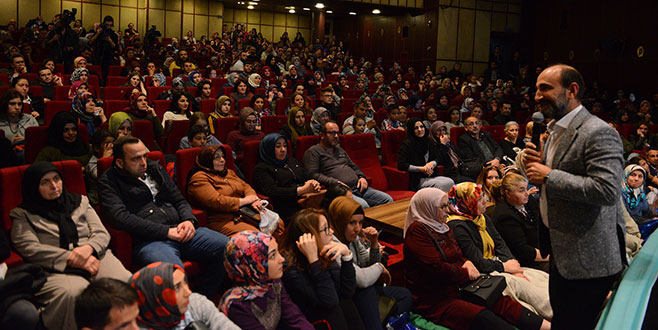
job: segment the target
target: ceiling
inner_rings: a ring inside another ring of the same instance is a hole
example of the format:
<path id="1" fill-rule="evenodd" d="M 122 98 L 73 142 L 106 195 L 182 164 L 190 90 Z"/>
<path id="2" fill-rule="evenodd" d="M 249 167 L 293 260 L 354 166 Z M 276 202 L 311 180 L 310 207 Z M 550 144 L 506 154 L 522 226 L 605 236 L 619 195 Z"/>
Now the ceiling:
<path id="1" fill-rule="evenodd" d="M 247 9 L 248 3 L 256 3 L 254 10 L 288 13 L 292 5 L 297 14 L 310 13 L 314 11 L 319 11 L 320 9 L 315 8 L 316 1 L 288 0 L 223 0 L 224 6 L 228 8 L 239 9 Z M 381 11 L 381 15 L 399 15 L 402 11 L 412 13 L 418 11 L 422 11 L 422 9 L 417 9 L 391 6 L 376 4 L 363 3 L 347 1 L 329 1 L 325 0 L 321 2 L 326 6 L 321 10 L 334 12 L 326 15 L 348 16 L 350 11 L 360 15 L 372 15 L 372 9 L 378 9 Z M 307 11 L 302 8 L 311 9 Z"/>

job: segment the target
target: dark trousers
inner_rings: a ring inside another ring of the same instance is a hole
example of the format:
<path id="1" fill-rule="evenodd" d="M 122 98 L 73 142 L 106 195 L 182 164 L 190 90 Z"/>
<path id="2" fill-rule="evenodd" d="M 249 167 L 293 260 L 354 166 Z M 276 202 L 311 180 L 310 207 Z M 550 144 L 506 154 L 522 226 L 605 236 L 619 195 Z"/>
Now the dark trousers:
<path id="1" fill-rule="evenodd" d="M 598 316 L 603 307 L 603 303 L 619 274 L 612 275 L 607 277 L 577 280 L 569 280 L 560 275 L 554 263 L 551 263 L 549 282 L 549 293 L 551 306 L 554 314 L 551 323 L 552 330 L 572 329 L 583 330 L 593 329 L 596 325 L 598 320 Z"/>

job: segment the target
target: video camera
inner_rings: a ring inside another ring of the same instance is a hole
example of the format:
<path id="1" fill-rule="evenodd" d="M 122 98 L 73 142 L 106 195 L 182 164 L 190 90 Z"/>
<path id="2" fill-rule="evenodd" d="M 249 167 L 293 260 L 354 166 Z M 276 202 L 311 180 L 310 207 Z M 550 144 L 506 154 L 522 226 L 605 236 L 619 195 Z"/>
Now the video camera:
<path id="1" fill-rule="evenodd" d="M 161 37 L 162 33 L 157 30 L 155 25 L 152 25 L 150 29 L 146 31 L 145 35 L 144 37 L 145 41 L 149 41 L 154 42 L 157 37 Z"/>
<path id="2" fill-rule="evenodd" d="M 75 16 L 77 13 L 77 8 L 73 8 L 69 11 L 70 10 L 64 10 L 61 15 L 60 20 L 61 24 L 65 26 L 69 26 L 74 20 L 75 22 Z"/>

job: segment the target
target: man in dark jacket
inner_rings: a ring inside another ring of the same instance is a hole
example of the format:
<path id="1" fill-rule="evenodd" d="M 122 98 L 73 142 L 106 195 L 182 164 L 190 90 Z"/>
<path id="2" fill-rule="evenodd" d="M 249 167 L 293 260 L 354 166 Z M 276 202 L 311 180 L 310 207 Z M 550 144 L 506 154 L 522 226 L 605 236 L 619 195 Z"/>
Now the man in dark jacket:
<path id="1" fill-rule="evenodd" d="M 199 282 L 198 292 L 210 297 L 216 294 L 225 273 L 222 261 L 224 249 L 228 241 L 226 236 L 206 228 L 197 228 L 198 224 L 190 206 L 162 166 L 158 162 L 147 160 L 146 155 L 147 151 L 145 146 L 138 138 L 128 137 L 117 140 L 114 145 L 114 165 L 104 173 L 99 182 L 99 187 L 102 211 L 113 227 L 129 232 L 133 239 L 133 254 L 137 264 L 143 266 L 157 261 L 168 262 L 183 266 L 181 258 L 199 261 L 208 268 L 203 273 L 205 278 Z"/>
<path id="2" fill-rule="evenodd" d="M 481 131 L 481 120 L 475 117 L 470 117 L 465 120 L 466 130 L 466 134 L 462 134 L 458 140 L 458 147 L 463 157 L 463 162 L 473 169 L 472 173 L 466 173 L 464 174 L 475 179 L 483 167 L 490 164 L 499 167 L 503 156 L 503 150 L 493 139 L 490 133 Z"/>

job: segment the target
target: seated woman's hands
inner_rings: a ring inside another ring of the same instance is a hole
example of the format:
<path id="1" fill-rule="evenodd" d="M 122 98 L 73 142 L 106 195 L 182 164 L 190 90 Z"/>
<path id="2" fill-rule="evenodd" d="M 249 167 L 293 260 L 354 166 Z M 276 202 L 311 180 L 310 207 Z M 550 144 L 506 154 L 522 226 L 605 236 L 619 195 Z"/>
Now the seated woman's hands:
<path id="1" fill-rule="evenodd" d="M 94 251 L 90 245 L 85 245 L 83 246 L 77 247 L 72 250 L 67 258 L 67 265 L 73 268 L 77 268 L 82 269 L 88 271 L 91 275 L 95 275 L 98 271 L 100 261 L 92 255 Z"/>
<path id="2" fill-rule="evenodd" d="M 524 275 L 523 270 L 518 261 L 519 260 L 513 259 L 511 259 L 503 263 L 505 273 L 506 272 L 511 274 L 525 279 L 529 281 L 529 279 Z"/>
<path id="3" fill-rule="evenodd" d="M 362 233 L 365 237 L 370 243 L 370 247 L 373 248 L 377 248 L 378 242 L 378 237 L 379 233 L 378 232 L 374 227 L 370 226 L 362 229 Z"/>
<path id="4" fill-rule="evenodd" d="M 321 187 L 320 183 L 318 181 L 314 180 L 309 180 L 305 182 L 303 186 L 298 187 L 297 192 L 298 195 L 303 195 L 309 193 L 317 192 L 320 191 Z"/>
<path id="5" fill-rule="evenodd" d="M 381 283 L 386 286 L 389 286 L 391 283 L 392 278 L 390 273 L 386 267 L 381 263 L 378 264 L 383 268 L 381 269 L 383 269 L 378 280 Z"/>
<path id="6" fill-rule="evenodd" d="M 466 260 L 462 266 L 462 268 L 466 269 L 468 273 L 469 280 L 473 280 L 477 279 L 480 275 L 479 271 L 478 270 L 475 266 L 470 260 Z"/>
<path id="7" fill-rule="evenodd" d="M 341 242 L 331 241 L 324 246 L 321 251 L 320 256 L 329 260 L 334 261 L 340 256 L 344 257 L 348 256 L 352 253 L 347 246 Z"/>
<path id="8" fill-rule="evenodd" d="M 311 264 L 319 260 L 317 248 L 316 239 L 311 233 L 305 233 L 298 238 L 300 239 L 295 242 L 298 248 L 307 259 L 310 265 Z"/>
<path id="9" fill-rule="evenodd" d="M 256 210 L 260 212 L 262 209 L 262 204 L 260 199 L 259 199 L 257 195 L 248 195 L 244 197 L 239 199 L 239 206 L 241 207 L 246 205 L 250 205 Z"/>

